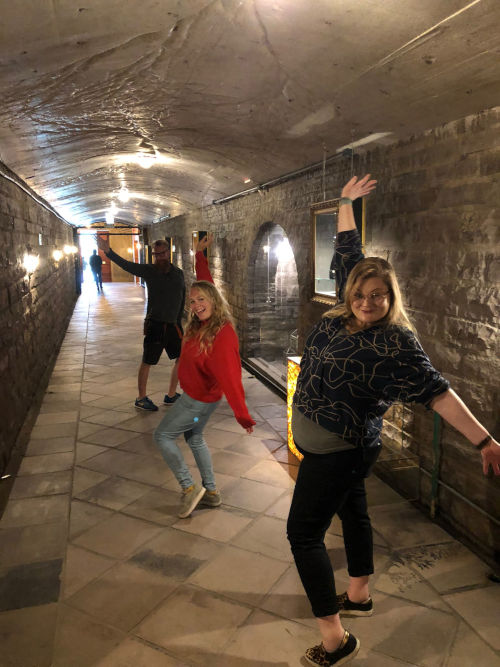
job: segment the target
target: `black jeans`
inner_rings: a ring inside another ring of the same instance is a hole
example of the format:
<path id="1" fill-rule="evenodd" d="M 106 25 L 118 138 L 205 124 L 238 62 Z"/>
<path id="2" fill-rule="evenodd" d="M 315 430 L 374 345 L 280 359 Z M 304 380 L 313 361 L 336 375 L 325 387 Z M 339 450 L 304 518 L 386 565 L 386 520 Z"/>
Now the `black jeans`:
<path id="1" fill-rule="evenodd" d="M 305 452 L 299 470 L 287 524 L 287 534 L 300 578 L 312 607 L 313 614 L 319 618 L 338 613 L 333 569 L 324 543 L 324 536 L 335 514 L 339 515 L 342 522 L 344 542 L 347 558 L 349 575 L 355 577 L 373 574 L 373 544 L 371 524 L 368 514 L 364 479 L 379 452 L 378 446 L 369 456 L 372 460 L 367 462 L 365 453 L 358 449 L 323 455 L 312 454 Z"/>

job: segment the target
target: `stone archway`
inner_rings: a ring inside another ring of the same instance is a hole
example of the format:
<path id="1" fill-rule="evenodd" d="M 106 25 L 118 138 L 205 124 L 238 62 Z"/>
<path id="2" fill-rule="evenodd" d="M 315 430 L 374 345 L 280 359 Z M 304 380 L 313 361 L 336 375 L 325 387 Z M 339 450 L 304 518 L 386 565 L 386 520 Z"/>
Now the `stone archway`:
<path id="1" fill-rule="evenodd" d="M 268 222 L 261 226 L 252 247 L 248 269 L 248 316 L 246 332 L 246 359 L 258 372 L 262 372 L 282 387 L 286 387 L 286 354 L 296 354 L 298 318 L 299 314 L 299 289 L 296 262 L 285 231 L 279 224 Z"/>

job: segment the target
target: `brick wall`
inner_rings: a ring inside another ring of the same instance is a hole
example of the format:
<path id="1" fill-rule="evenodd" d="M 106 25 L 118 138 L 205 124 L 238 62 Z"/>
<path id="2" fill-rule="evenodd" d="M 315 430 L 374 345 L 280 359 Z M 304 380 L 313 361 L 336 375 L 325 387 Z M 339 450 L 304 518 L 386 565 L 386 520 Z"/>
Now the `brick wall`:
<path id="1" fill-rule="evenodd" d="M 484 425 L 499 437 L 498 417 L 500 364 L 498 344 L 499 309 L 498 305 L 500 202 L 500 109 L 494 109 L 432 130 L 389 147 L 379 148 L 355 159 L 355 172 L 361 174 L 368 170 L 380 181 L 376 192 L 367 199 L 367 254 L 387 257 L 394 264 L 406 300 L 424 346 L 435 366 L 442 372 Z M 312 171 L 272 188 L 164 222 L 150 230 L 153 239 L 172 235 L 177 249 L 175 261 L 185 270 L 188 281 L 191 275 L 190 240 L 192 230 L 209 230 L 216 238 L 210 260 L 215 282 L 226 296 L 236 320 L 244 355 L 248 349 L 251 324 L 248 309 L 254 250 L 264 225 L 271 222 L 283 227 L 294 252 L 299 284 L 299 313 L 297 321 L 301 345 L 312 324 L 320 318 L 326 307 L 311 301 L 313 286 L 311 249 L 310 204 L 337 196 L 350 173 L 350 159 L 342 158 L 329 164 L 324 179 L 321 170 Z M 498 558 L 500 534 L 498 527 L 500 500 L 500 480 L 483 477 L 478 455 L 453 428 L 443 426 L 438 516 L 489 558 Z M 418 406 L 414 409 L 397 407 L 390 414 L 383 434 L 388 447 L 411 455 L 418 462 L 416 491 L 408 475 L 394 476 L 393 481 L 427 508 L 431 502 L 430 474 L 433 467 L 433 414 Z"/>
<path id="2" fill-rule="evenodd" d="M 65 332 L 76 300 L 74 257 L 64 258 L 57 264 L 52 258 L 53 249 L 73 244 L 73 230 L 7 178 L 0 175 L 0 266 L 1 272 L 0 295 L 0 404 L 3 408 L 0 423 L 0 472 L 4 471 L 13 451 L 18 435 L 31 407 L 37 403 L 45 391 L 51 369 Z M 29 246 L 40 259 L 39 268 L 28 278 L 22 265 L 23 257 Z M 0 163 L 0 171 L 13 176 L 5 166 Z M 39 234 L 43 236 L 39 246 Z"/>

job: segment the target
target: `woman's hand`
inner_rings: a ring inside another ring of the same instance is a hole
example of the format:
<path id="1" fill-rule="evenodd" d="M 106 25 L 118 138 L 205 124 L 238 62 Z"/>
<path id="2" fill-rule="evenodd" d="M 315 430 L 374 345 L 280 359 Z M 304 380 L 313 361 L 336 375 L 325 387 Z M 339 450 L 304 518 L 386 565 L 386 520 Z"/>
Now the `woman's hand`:
<path id="1" fill-rule="evenodd" d="M 375 189 L 377 181 L 375 180 L 370 180 L 370 174 L 367 174 L 359 180 L 357 176 L 355 176 L 349 180 L 347 184 L 342 188 L 341 196 L 353 200 L 368 194 Z"/>
<path id="2" fill-rule="evenodd" d="M 207 234 L 206 236 L 201 239 L 198 240 L 195 247 L 195 252 L 202 252 L 206 249 L 207 249 L 212 245 L 213 241 L 213 235 L 211 234 Z"/>
<path id="3" fill-rule="evenodd" d="M 247 433 L 250 434 L 253 432 L 253 426 L 249 426 L 251 427 L 247 427 L 246 430 Z"/>
<path id="4" fill-rule="evenodd" d="M 496 476 L 500 475 L 500 444 L 492 438 L 489 444 L 481 450 L 481 454 L 483 465 L 483 473 L 488 476 L 489 466 L 491 465 L 493 472 Z"/>

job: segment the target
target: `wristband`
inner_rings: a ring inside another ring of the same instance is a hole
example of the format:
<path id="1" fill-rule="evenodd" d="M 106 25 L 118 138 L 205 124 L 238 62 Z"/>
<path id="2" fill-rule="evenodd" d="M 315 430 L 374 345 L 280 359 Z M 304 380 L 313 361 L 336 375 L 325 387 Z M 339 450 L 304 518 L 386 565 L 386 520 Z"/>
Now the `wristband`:
<path id="1" fill-rule="evenodd" d="M 341 197 L 339 203 L 339 207 L 343 205 L 352 205 L 353 202 L 352 199 L 345 197 Z"/>
<path id="2" fill-rule="evenodd" d="M 487 446 L 488 446 L 491 440 L 492 440 L 492 436 L 489 434 L 484 438 L 476 445 L 476 449 L 481 450 Z"/>

